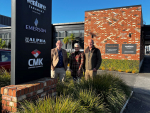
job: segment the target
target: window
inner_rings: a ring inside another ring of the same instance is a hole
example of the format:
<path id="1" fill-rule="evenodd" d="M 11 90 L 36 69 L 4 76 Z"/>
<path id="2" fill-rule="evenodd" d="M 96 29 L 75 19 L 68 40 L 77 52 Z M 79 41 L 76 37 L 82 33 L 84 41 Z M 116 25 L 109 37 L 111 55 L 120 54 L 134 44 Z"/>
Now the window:
<path id="1" fill-rule="evenodd" d="M 11 33 L 9 33 L 9 38 L 11 38 Z"/>
<path id="2" fill-rule="evenodd" d="M 0 38 L 2 38 L 2 34 L 0 34 Z"/>
<path id="3" fill-rule="evenodd" d="M 9 38 L 8 37 L 8 33 L 5 33 L 4 38 L 5 39 Z"/>
<path id="4" fill-rule="evenodd" d="M 80 30 L 80 36 L 83 37 L 84 37 L 84 30 Z"/>
<path id="5" fill-rule="evenodd" d="M 75 37 L 79 37 L 79 31 L 78 30 L 75 30 L 71 32 L 73 33 Z"/>
<path id="6" fill-rule="evenodd" d="M 2 51 L 4 52 L 1 52 L 1 62 L 7 62 L 11 61 L 11 52 L 7 51 L 9 52 Z"/>
<path id="7" fill-rule="evenodd" d="M 3 40 L 4 38 L 4 33 L 1 34 L 2 38 Z"/>
<path id="8" fill-rule="evenodd" d="M 59 31 L 59 37 L 64 37 L 65 31 Z"/>
<path id="9" fill-rule="evenodd" d="M 73 31 L 66 31 L 66 36 L 70 36 L 72 32 Z"/>
<path id="10" fill-rule="evenodd" d="M 55 37 L 58 37 L 58 32 L 55 32 Z"/>

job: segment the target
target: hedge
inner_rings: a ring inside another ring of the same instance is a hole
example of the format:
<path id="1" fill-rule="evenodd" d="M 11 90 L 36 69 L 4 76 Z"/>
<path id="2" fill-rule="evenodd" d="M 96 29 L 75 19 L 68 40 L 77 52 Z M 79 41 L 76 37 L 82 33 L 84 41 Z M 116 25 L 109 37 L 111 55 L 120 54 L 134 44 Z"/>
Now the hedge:
<path id="1" fill-rule="evenodd" d="M 125 60 L 111 59 L 102 59 L 102 63 L 99 69 L 106 70 L 120 71 L 121 73 L 121 71 L 128 72 L 133 72 L 138 73 L 139 71 L 139 61 L 137 60 Z"/>

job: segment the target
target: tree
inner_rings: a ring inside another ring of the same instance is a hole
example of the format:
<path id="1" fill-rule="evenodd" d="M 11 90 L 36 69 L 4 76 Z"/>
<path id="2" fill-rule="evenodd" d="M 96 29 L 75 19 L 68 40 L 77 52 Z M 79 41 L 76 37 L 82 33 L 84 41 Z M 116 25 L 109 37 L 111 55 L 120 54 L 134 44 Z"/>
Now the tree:
<path id="1" fill-rule="evenodd" d="M 69 38 L 67 37 L 66 36 L 63 40 L 63 41 L 65 45 L 65 48 L 66 46 L 69 42 Z"/>
<path id="2" fill-rule="evenodd" d="M 75 39 L 76 39 L 73 33 L 72 32 L 69 38 L 71 40 L 68 42 L 71 42 L 71 53 L 72 51 L 72 44 Z"/>
<path id="3" fill-rule="evenodd" d="M 6 46 L 6 41 L 2 41 L 2 38 L 0 38 L 0 48 L 5 48 Z"/>

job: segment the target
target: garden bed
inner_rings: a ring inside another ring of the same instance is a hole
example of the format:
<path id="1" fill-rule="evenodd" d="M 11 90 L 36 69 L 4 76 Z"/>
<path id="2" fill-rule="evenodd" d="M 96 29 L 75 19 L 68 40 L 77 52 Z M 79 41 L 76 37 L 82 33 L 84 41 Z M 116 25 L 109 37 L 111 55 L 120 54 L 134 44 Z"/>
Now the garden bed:
<path id="1" fill-rule="evenodd" d="M 68 113 L 72 112 L 73 113 L 83 112 L 94 113 L 102 113 L 106 112 L 119 113 L 124 104 L 129 96 L 131 91 L 130 89 L 121 79 L 114 75 L 110 74 L 107 73 L 96 76 L 93 80 L 85 81 L 83 77 L 80 83 L 81 84 L 74 83 L 71 76 L 69 72 L 67 72 L 66 79 L 65 83 L 63 84 L 59 82 L 57 85 L 57 92 L 58 94 L 56 98 L 49 98 L 47 97 L 43 102 L 43 100 L 35 102 L 26 102 L 21 105 L 23 105 L 19 112 L 30 113 L 40 112 L 45 113 L 61 113 L 63 112 Z M 0 83 L 1 87 L 5 86 L 10 84 L 10 75 L 6 74 L 2 75 L 0 75 Z"/>
<path id="2" fill-rule="evenodd" d="M 35 103 L 28 102 L 27 101 L 23 107 L 23 109 L 21 112 L 27 113 L 25 112 L 35 113 L 36 111 L 44 113 L 61 113 L 63 112 L 68 113 L 72 112 L 73 113 L 83 112 L 88 113 L 102 113 L 106 112 L 119 113 L 130 94 L 131 90 L 130 89 L 121 79 L 114 75 L 105 73 L 106 74 L 99 75 L 92 79 L 94 80 L 85 81 L 83 77 L 80 83 L 80 84 L 75 83 L 72 81 L 72 77 L 67 72 L 66 81 L 64 84 L 60 83 L 57 84 L 57 90 L 58 94 L 56 98 L 57 99 L 47 98 L 43 101 L 39 101 Z"/>

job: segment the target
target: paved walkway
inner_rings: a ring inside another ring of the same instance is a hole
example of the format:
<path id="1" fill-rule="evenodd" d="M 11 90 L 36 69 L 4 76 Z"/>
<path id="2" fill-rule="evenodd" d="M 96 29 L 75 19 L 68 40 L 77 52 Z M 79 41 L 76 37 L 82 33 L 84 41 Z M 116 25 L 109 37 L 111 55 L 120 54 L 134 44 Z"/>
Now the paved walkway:
<path id="1" fill-rule="evenodd" d="M 150 73 L 142 73 L 136 74 L 120 72 L 108 71 L 108 73 L 111 73 L 119 76 L 120 78 L 124 80 L 127 85 L 131 87 L 134 92 L 131 98 L 124 111 L 124 113 L 150 113 Z M 98 69 L 98 74 L 105 73 L 105 71 L 99 70 Z"/>

